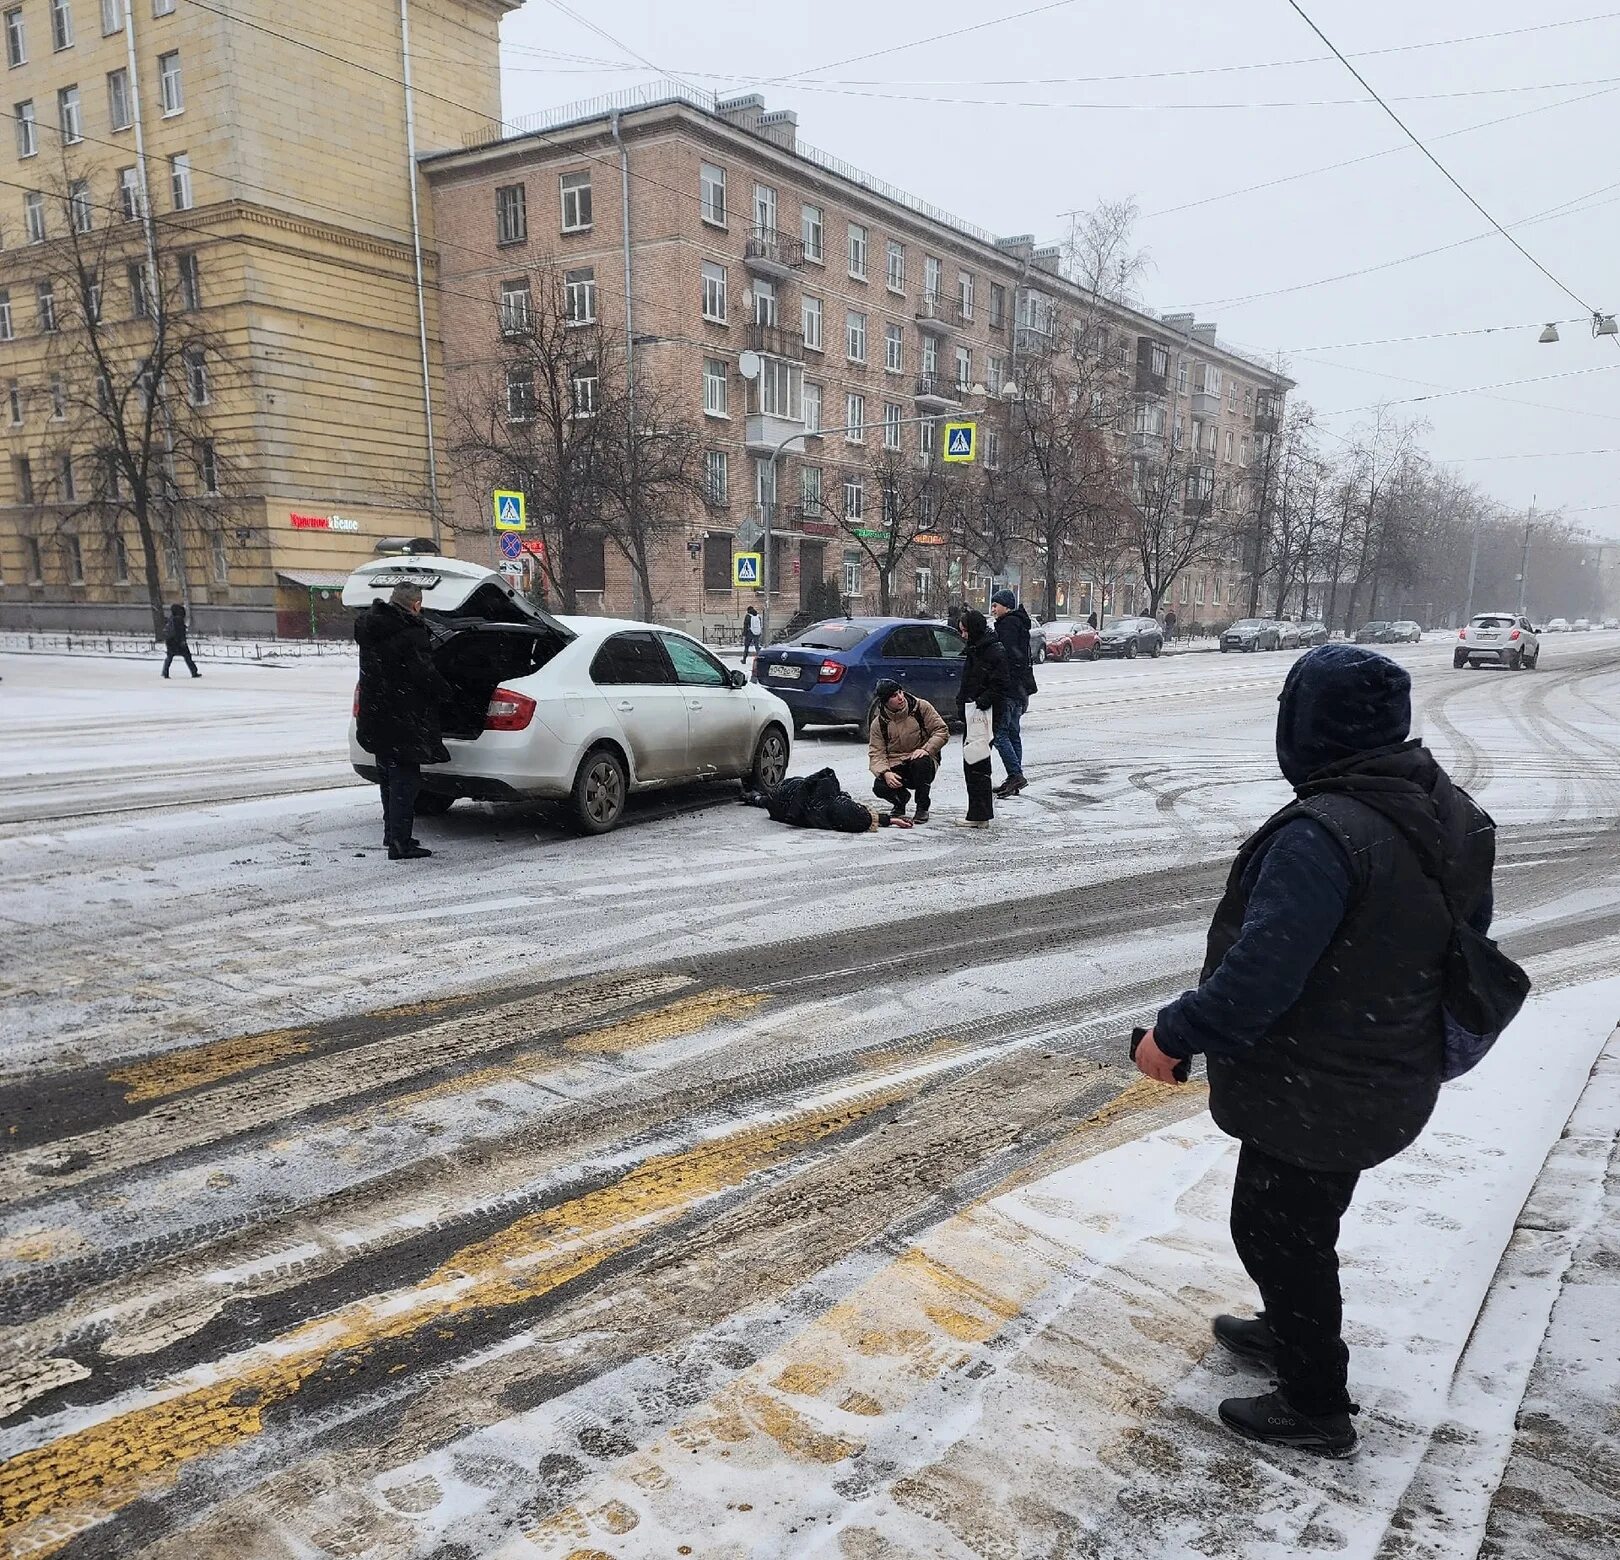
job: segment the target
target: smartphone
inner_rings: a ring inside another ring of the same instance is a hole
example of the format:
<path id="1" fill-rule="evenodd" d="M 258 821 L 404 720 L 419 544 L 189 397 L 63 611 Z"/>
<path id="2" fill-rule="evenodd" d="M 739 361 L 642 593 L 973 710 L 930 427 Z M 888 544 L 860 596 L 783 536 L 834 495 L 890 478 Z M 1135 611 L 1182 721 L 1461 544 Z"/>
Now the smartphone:
<path id="1" fill-rule="evenodd" d="M 1178 1083 L 1187 1082 L 1190 1075 L 1191 1064 L 1189 1059 L 1178 1060 L 1173 1070 L 1173 1076 Z M 1138 1026 L 1133 1028 L 1130 1046 L 1130 1058 L 1134 1063 L 1140 1043 L 1148 1033 L 1146 1028 Z"/>

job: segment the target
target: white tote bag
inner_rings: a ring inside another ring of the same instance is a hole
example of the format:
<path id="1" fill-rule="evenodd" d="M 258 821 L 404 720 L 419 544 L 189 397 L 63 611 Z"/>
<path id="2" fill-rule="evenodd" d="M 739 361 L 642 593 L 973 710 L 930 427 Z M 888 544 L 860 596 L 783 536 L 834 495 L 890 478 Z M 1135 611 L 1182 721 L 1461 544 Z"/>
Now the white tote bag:
<path id="1" fill-rule="evenodd" d="M 980 709 L 975 705 L 968 708 L 965 714 L 965 730 L 963 754 L 964 762 L 968 764 L 978 763 L 989 759 L 992 751 L 993 720 L 991 711 Z"/>

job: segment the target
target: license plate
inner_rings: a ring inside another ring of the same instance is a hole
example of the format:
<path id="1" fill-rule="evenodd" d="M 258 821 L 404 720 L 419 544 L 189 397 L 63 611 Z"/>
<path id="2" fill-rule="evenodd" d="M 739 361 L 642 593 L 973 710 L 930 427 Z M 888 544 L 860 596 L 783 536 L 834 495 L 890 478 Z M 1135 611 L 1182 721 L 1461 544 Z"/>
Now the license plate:
<path id="1" fill-rule="evenodd" d="M 767 676 L 772 679 L 784 681 L 800 681 L 800 669 L 796 666 L 777 664 L 773 664 L 767 667 Z"/>

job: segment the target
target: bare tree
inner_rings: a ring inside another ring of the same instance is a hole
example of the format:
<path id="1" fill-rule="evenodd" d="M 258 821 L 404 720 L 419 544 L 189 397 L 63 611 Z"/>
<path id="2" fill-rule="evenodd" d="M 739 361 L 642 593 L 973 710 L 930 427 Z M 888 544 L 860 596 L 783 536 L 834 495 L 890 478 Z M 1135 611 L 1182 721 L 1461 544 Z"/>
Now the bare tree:
<path id="1" fill-rule="evenodd" d="M 1181 444 L 1173 427 L 1163 426 L 1162 408 L 1140 404 L 1130 494 L 1121 512 L 1126 550 L 1139 569 L 1148 598 L 1148 614 L 1157 618 L 1161 605 L 1183 572 L 1196 565 L 1216 562 L 1230 551 L 1232 533 L 1223 513 L 1217 508 L 1214 472 Z"/>
<path id="2" fill-rule="evenodd" d="M 836 524 L 843 537 L 861 551 L 877 572 L 878 612 L 888 616 L 899 597 L 912 594 L 897 588 L 900 567 L 907 561 L 945 559 L 946 553 L 933 542 L 921 543 L 918 538 L 948 535 L 965 487 L 934 455 L 919 458 L 886 447 L 863 471 L 852 467 L 834 492 L 822 497 L 820 515 Z"/>

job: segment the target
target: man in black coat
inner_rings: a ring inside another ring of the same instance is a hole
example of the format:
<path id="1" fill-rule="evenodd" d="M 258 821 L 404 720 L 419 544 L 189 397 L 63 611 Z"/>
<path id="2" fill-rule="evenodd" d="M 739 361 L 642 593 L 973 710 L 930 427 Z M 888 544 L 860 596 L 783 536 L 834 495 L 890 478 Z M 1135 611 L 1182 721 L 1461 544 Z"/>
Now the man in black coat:
<path id="1" fill-rule="evenodd" d="M 189 649 L 186 608 L 177 602 L 171 606 L 165 624 L 165 640 L 166 656 L 161 675 L 168 680 L 173 662 L 178 658 L 183 660 L 194 679 L 200 675 Z"/>
<path id="2" fill-rule="evenodd" d="M 962 612 L 958 626 L 966 642 L 959 702 L 965 719 L 970 707 L 993 713 L 1011 692 L 1012 687 L 1005 650 L 983 614 L 971 609 Z M 987 755 L 981 760 L 969 762 L 964 748 L 964 775 L 968 796 L 968 809 L 964 824 L 972 829 L 987 829 L 994 815 L 991 758 Z"/>
<path id="3" fill-rule="evenodd" d="M 1028 787 L 1023 770 L 1023 748 L 1021 736 L 1021 719 L 1036 688 L 1031 655 L 1032 622 L 1026 609 L 1018 603 L 1014 592 L 1004 589 L 993 594 L 991 606 L 995 634 L 1006 654 L 1009 680 L 1009 692 L 999 700 L 995 712 L 995 732 L 993 744 L 1006 769 L 1005 779 L 995 794 L 1003 798 L 1015 796 Z"/>
<path id="4" fill-rule="evenodd" d="M 420 765 L 449 762 L 441 737 L 439 706 L 454 691 L 432 663 L 430 632 L 421 619 L 421 587 L 408 583 L 395 586 L 388 602 L 376 601 L 356 619 L 354 635 L 361 651 L 356 734 L 360 746 L 377 757 L 384 818 L 384 838 L 390 860 L 417 859 L 432 855 L 413 838 L 415 803 L 421 784 Z"/>
<path id="5" fill-rule="evenodd" d="M 1207 1057 L 1212 1115 L 1220 1128 L 1241 1141 L 1231 1213 L 1233 1243 L 1263 1301 L 1259 1319 L 1215 1318 L 1214 1336 L 1232 1352 L 1270 1367 L 1279 1382 L 1276 1392 L 1221 1403 L 1222 1421 L 1245 1437 L 1334 1456 L 1354 1449 L 1336 1244 L 1359 1174 L 1411 1145 L 1433 1112 L 1440 1084 L 1443 1047 L 1443 966 L 1454 926 L 1446 897 L 1483 934 L 1492 915 L 1494 824 L 1410 734 L 1410 678 L 1399 664 L 1368 648 L 1336 644 L 1311 651 L 1292 667 L 1280 697 L 1276 751 L 1297 799 L 1261 827 L 1238 854 L 1212 925 L 1201 985 L 1164 1009 L 1136 1054 L 1145 1074 L 1170 1083 L 1176 1064 L 1202 1052 Z"/>

